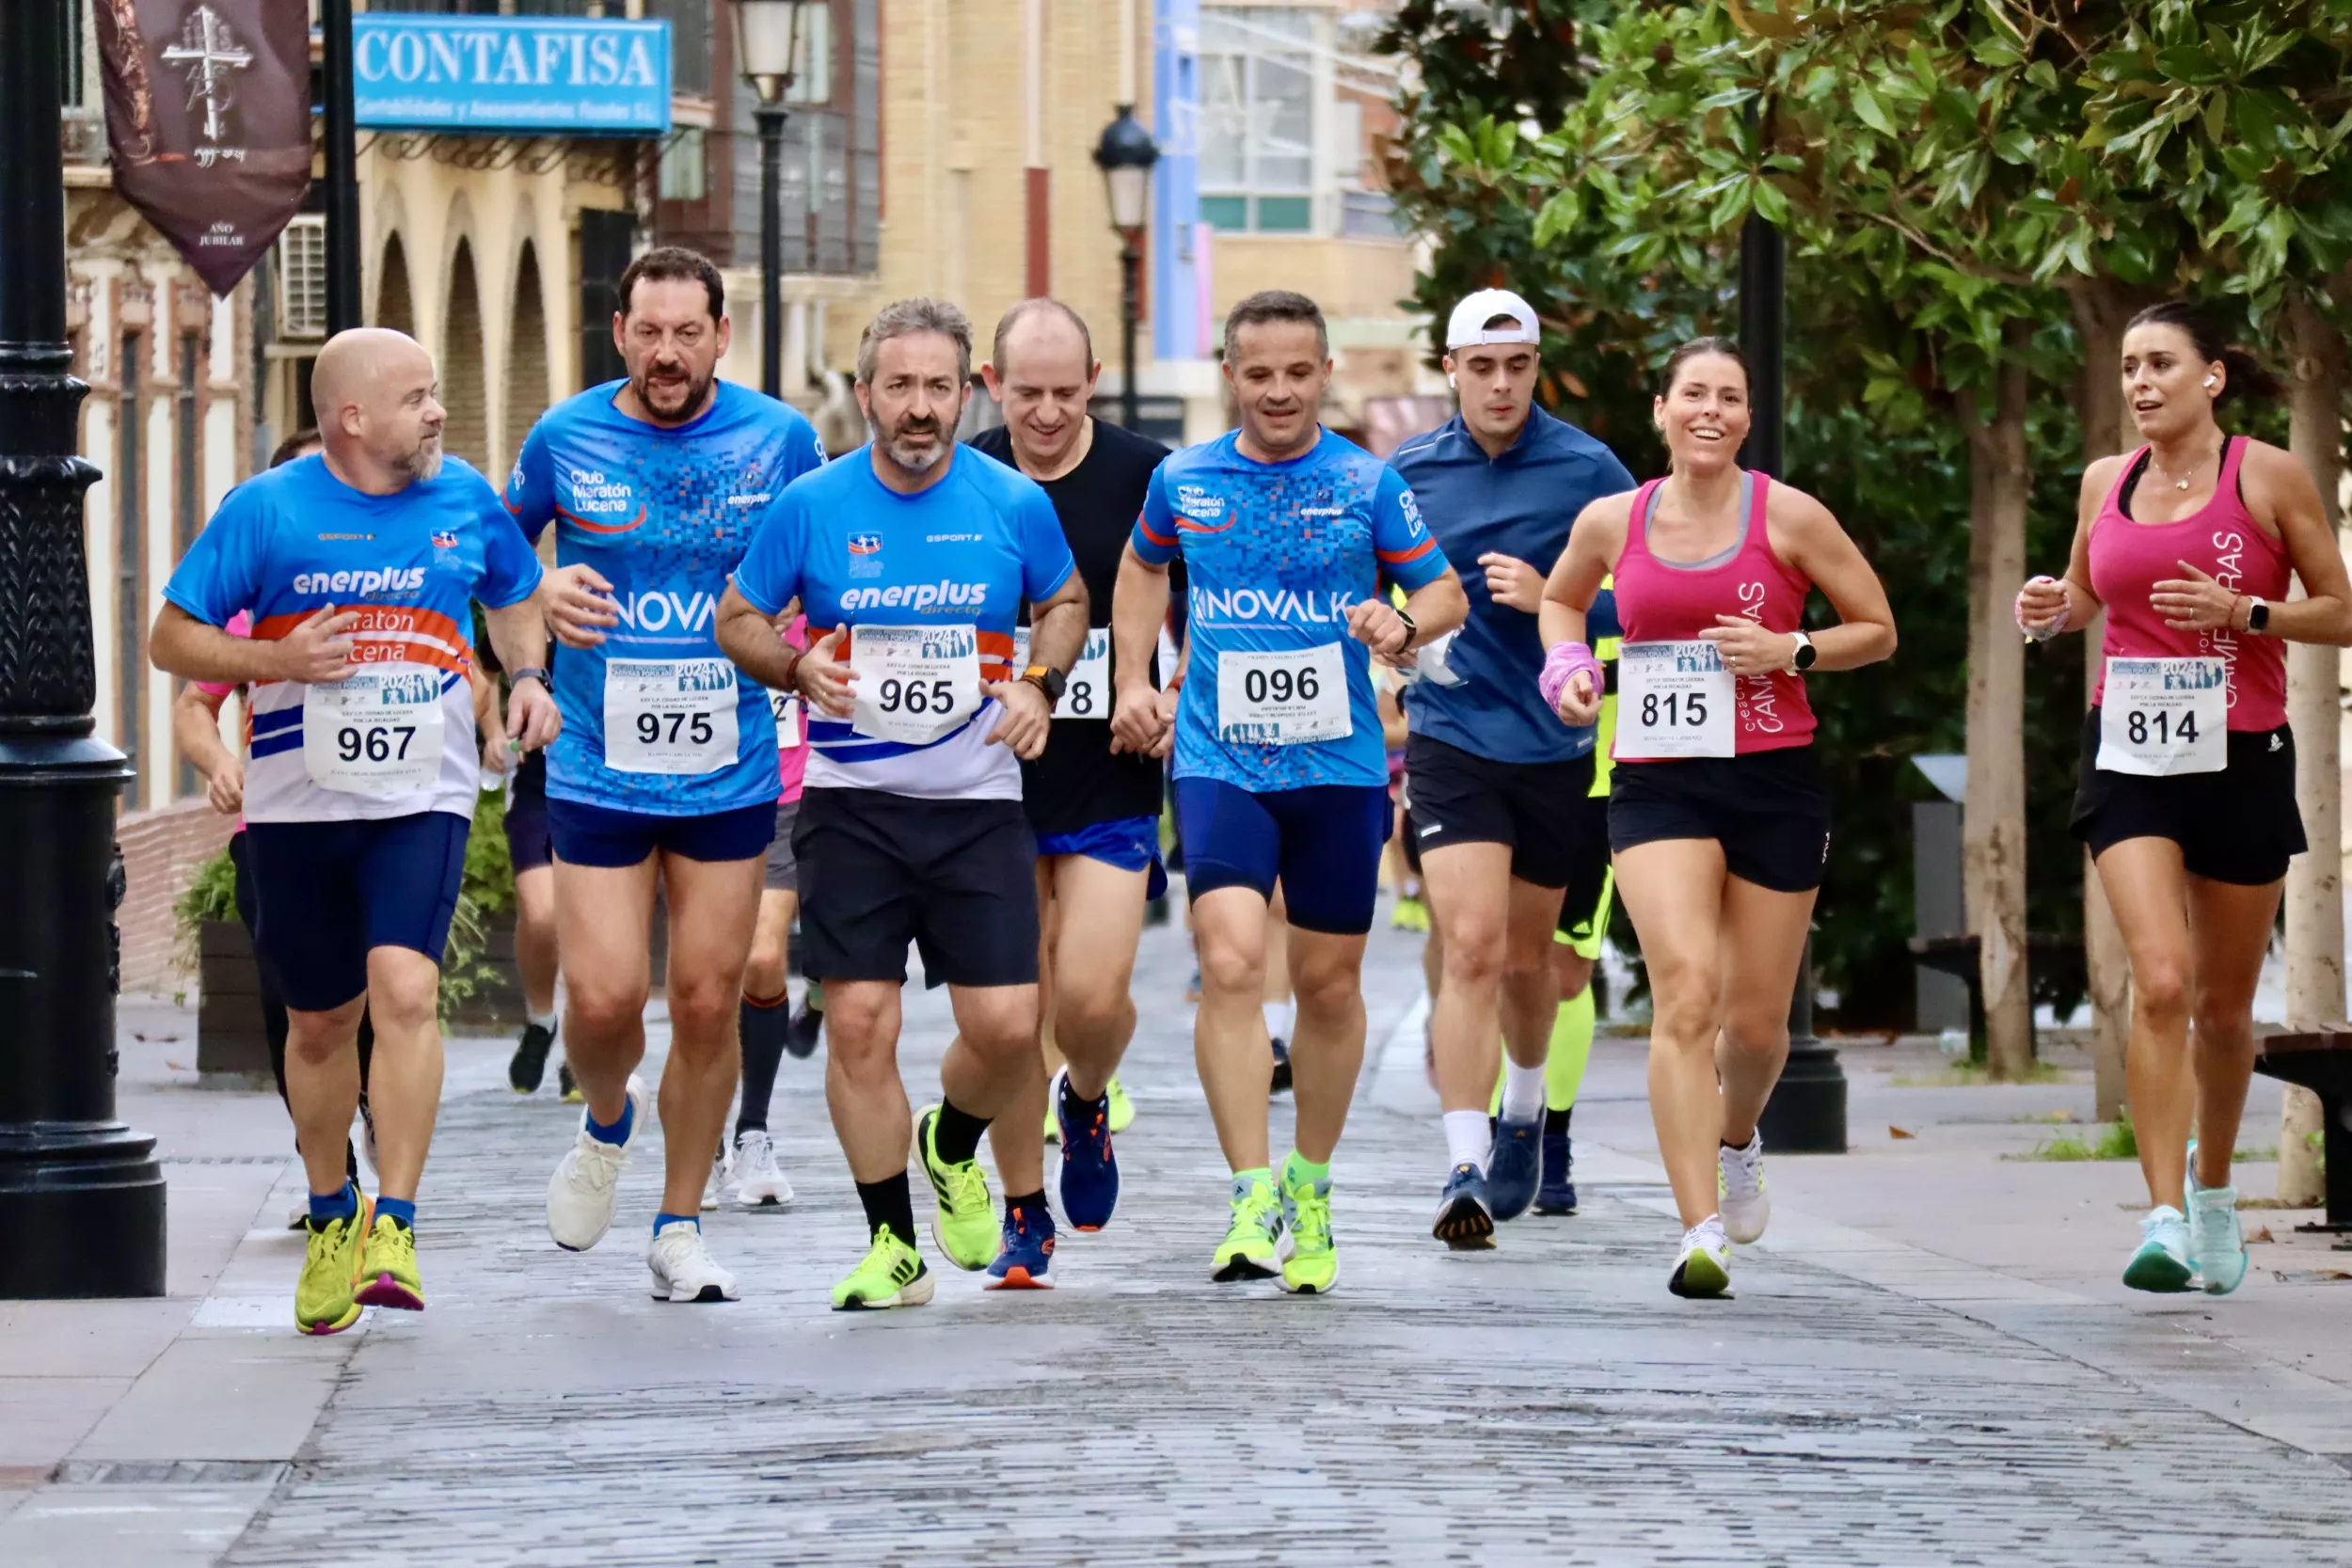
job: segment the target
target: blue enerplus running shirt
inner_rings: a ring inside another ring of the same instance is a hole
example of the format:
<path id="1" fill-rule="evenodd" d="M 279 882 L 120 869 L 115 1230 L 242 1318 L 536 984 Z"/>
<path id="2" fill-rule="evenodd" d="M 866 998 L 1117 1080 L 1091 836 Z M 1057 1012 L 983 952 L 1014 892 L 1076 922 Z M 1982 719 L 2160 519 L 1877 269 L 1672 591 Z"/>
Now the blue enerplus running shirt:
<path id="1" fill-rule="evenodd" d="M 1398 472 L 1327 429 L 1310 451 L 1281 463 L 1260 463 L 1240 454 L 1237 432 L 1173 454 L 1154 472 L 1131 543 L 1141 560 L 1159 566 L 1183 556 L 1187 573 L 1192 663 L 1178 706 L 1174 776 L 1216 778 L 1255 793 L 1329 784 L 1385 785 L 1385 752 L 1366 647 L 1347 634 L 1347 608 L 1378 593 L 1382 575 L 1411 593 L 1446 573 L 1448 559 L 1423 526 L 1414 494 Z M 1289 744 L 1250 744 L 1220 734 L 1219 660 L 1223 655 L 1302 650 L 1336 643 L 1344 668 L 1351 724 L 1343 736 Z"/>
<path id="2" fill-rule="evenodd" d="M 1427 680 L 1407 687 L 1405 701 L 1410 729 L 1492 761 L 1523 764 L 1571 760 L 1594 750 L 1595 727 L 1567 728 L 1545 706 L 1536 683 L 1546 656 L 1535 616 L 1493 602 L 1475 562 L 1491 551 L 1512 556 L 1548 575 L 1565 547 L 1572 525 L 1588 502 L 1635 488 L 1633 478 L 1604 444 L 1537 408 L 1512 446 L 1491 460 L 1457 415 L 1437 430 L 1404 443 L 1388 460 L 1419 498 L 1426 524 L 1449 558 L 1461 563 L 1470 616 L 1445 657 L 1463 684 L 1447 688 Z M 1615 632 L 1613 594 L 1605 630 L 1598 603 L 1589 620 L 1588 641 L 1595 645 Z"/>
<path id="3" fill-rule="evenodd" d="M 1036 482 L 969 446 L 951 446 L 946 474 L 912 496 L 892 490 L 876 476 L 870 448 L 861 448 L 791 485 L 773 503 L 736 578 L 736 588 L 754 607 L 771 616 L 796 596 L 803 603 L 812 644 L 835 628 L 850 628 L 843 654 L 856 670 L 859 628 L 914 628 L 975 650 L 981 683 L 1012 679 L 1013 635 L 1024 601 L 1040 602 L 1057 593 L 1076 568 L 1053 503 Z M 955 729 L 920 744 L 878 737 L 810 708 L 805 789 L 861 788 L 932 800 L 1021 800 L 1023 772 L 1010 748 L 988 742 L 1002 716 L 1001 705 L 988 697 Z M 876 689 L 861 671 L 860 696 Z"/>
<path id="4" fill-rule="evenodd" d="M 736 677 L 715 637 L 716 608 L 771 499 L 794 480 L 825 461 L 814 426 L 787 404 L 723 380 L 711 408 L 688 424 L 662 427 L 631 418 L 613 405 L 622 381 L 593 388 L 548 409 L 527 438 L 507 486 L 506 504 L 532 540 L 556 523 L 558 564 L 587 563 L 612 584 L 619 620 L 597 648 L 567 651 L 554 668 L 564 733 L 548 752 L 548 796 L 647 816 L 702 816 L 775 800 L 779 790 L 775 724 L 764 690 Z M 735 753 L 708 771 L 648 771 L 643 752 L 608 751 L 605 721 L 608 665 L 614 660 L 675 662 L 681 691 L 719 678 L 737 687 Z"/>

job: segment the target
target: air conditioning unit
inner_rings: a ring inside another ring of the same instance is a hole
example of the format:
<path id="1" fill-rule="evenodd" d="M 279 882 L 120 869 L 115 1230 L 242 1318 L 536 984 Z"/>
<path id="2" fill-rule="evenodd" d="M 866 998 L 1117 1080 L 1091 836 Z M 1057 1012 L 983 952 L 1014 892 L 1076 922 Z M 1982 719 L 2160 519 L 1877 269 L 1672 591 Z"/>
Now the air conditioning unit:
<path id="1" fill-rule="evenodd" d="M 326 222 L 324 214 L 309 214 L 294 215 L 277 241 L 278 310 L 278 335 L 283 339 L 324 339 L 327 330 L 327 272 Z"/>

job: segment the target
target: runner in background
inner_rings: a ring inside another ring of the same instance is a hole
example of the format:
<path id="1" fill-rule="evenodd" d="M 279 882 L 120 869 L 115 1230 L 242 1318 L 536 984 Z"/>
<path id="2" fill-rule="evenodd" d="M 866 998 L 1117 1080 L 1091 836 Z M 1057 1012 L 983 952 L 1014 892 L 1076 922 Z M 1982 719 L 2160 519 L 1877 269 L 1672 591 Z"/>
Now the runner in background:
<path id="1" fill-rule="evenodd" d="M 776 1073 L 792 1044 L 788 1006 L 789 938 L 799 909 L 798 865 L 791 841 L 801 801 L 808 754 L 804 704 L 795 695 L 771 691 L 767 695 L 775 719 L 780 787 L 774 840 L 769 847 L 755 928 L 744 976 L 739 1029 L 742 1045 L 741 1090 L 727 1176 L 735 1182 L 739 1201 L 745 1209 L 789 1205 L 793 1191 L 776 1158 L 767 1125 Z M 783 631 L 786 645 L 803 652 L 807 646 L 806 617 L 795 616 Z M 716 1207 L 718 1193 L 708 1193 L 706 1208 Z"/>
<path id="2" fill-rule="evenodd" d="M 1648 1076 L 1653 1118 L 1685 1234 L 1668 1282 L 1677 1296 L 1718 1296 L 1728 1291 L 1728 1243 L 1760 1239 L 1770 1217 L 1756 1122 L 1787 1059 L 1788 1005 L 1830 843 L 1830 801 L 1810 749 L 1815 728 L 1804 672 L 1852 669 L 1891 656 L 1897 636 L 1883 591 L 1861 552 L 1817 499 L 1736 464 L 1750 423 L 1747 366 L 1730 341 L 1707 337 L 1680 347 L 1667 360 L 1653 410 L 1673 463 L 1669 478 L 1587 505 L 1547 584 L 1539 615 L 1548 652 L 1539 689 L 1569 727 L 1596 724 L 1605 691 L 1589 613 L 1611 574 L 1622 634 L 1619 710 L 1609 819 L 1617 886 L 1635 923 L 1655 1001 Z M 1820 585 L 1841 623 L 1809 635 L 1801 629 L 1806 594 Z"/>
<path id="3" fill-rule="evenodd" d="M 1041 942 L 1040 971 L 1041 1062 L 1024 1098 L 1035 1114 L 1000 1116 L 991 1125 L 992 1147 L 1008 1191 L 1003 1249 L 990 1272 L 999 1285 L 1044 1283 L 1043 1221 L 1015 1201 L 1015 1195 L 1043 1190 L 1041 1127 L 1061 1146 L 1057 1185 L 1064 1220 L 1081 1231 L 1101 1230 L 1113 1214 L 1120 1182 L 1111 1139 L 1134 1116 L 1116 1073 L 1136 1024 L 1131 987 L 1147 903 L 1167 891 L 1158 841 L 1163 772 L 1160 755 L 1121 753 L 1111 734 L 1110 610 L 1119 562 L 1152 473 L 1168 453 L 1159 442 L 1091 418 L 1089 410 L 1100 371 L 1084 320 L 1057 300 L 1018 302 L 999 322 L 983 377 L 1006 421 L 973 437 L 973 448 L 1040 483 L 1050 499 L 1089 594 L 1090 626 L 1041 754 L 1023 764 L 1023 806 L 1036 839 Z M 1026 628 L 1016 635 L 1015 663 L 1027 664 Z"/>
<path id="4" fill-rule="evenodd" d="M 174 699 L 172 725 L 175 742 L 181 755 L 206 780 L 209 800 L 216 811 L 239 816 L 227 847 L 235 876 L 233 895 L 238 917 L 251 940 L 259 926 L 258 901 L 243 811 L 246 748 L 250 742 L 250 693 L 245 692 L 244 736 L 234 752 L 222 741 L 218 718 L 229 696 L 242 689 L 235 683 L 187 681 Z M 289 1104 L 285 1063 L 288 1025 L 286 1007 L 266 965 L 257 964 L 258 1002 L 274 1080 L 282 1103 Z M 373 1027 L 363 1007 L 357 1037 L 360 1076 L 359 1120 L 368 1141 L 373 1142 L 366 1090 L 373 1044 Z M 268 466 L 272 469 L 323 450 L 316 428 L 303 428 L 287 436 L 274 451 Z M 346 1134 L 346 1169 L 362 1191 L 373 1184 L 373 1168 L 363 1169 L 357 1142 Z M 250 637 L 251 613 L 241 610 L 224 627 L 232 636 Z M 294 1205 L 287 1227 L 293 1231 L 306 1228 L 310 1212 L 307 1200 Z"/>
<path id="5" fill-rule="evenodd" d="M 2279 385 L 2186 306 L 2164 303 L 2142 311 L 2125 327 L 2120 367 L 2123 396 L 2145 445 L 2090 466 L 2080 486 L 2077 527 L 2065 577 L 2032 578 L 2018 595 L 2018 624 L 2037 641 L 2089 625 L 2106 610 L 2103 677 L 2084 723 L 2073 832 L 2088 845 L 2130 956 L 2132 1003 L 2126 1090 L 2152 1207 L 2122 1279 L 2135 1290 L 2233 1291 L 2249 1267 L 2230 1169 L 2256 1053 L 2251 1006 L 2291 857 L 2308 848 L 2296 799 L 2296 752 L 2287 721 L 2284 642 L 2352 643 L 2352 586 L 2309 470 L 2285 450 L 2221 431 L 2215 410 L 2226 398 L 2274 395 Z M 2309 596 L 2289 600 L 2295 576 Z"/>

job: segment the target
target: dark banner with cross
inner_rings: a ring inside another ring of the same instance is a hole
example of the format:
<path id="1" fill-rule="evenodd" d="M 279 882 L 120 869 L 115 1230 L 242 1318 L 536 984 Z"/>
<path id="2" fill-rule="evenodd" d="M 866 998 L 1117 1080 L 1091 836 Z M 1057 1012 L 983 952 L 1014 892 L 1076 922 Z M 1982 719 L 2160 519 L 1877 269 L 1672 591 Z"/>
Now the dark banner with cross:
<path id="1" fill-rule="evenodd" d="M 174 245 L 216 294 L 225 294 L 249 271 L 305 201 L 312 173 L 308 15 L 298 0 L 93 0 L 115 187 Z"/>

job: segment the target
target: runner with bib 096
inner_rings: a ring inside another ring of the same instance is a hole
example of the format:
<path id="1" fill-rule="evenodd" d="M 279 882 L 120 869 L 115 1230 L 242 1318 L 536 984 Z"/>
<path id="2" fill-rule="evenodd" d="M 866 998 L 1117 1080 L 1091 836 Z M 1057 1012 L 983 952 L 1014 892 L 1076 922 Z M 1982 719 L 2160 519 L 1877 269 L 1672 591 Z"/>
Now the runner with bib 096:
<path id="1" fill-rule="evenodd" d="M 1610 573 L 1623 637 L 1609 830 L 1618 887 L 1637 930 L 1655 1000 L 1648 1092 L 1661 1147 L 1686 1233 L 1668 1285 L 1677 1296 L 1717 1296 L 1728 1291 L 1727 1243 L 1758 1240 L 1769 1219 L 1756 1123 L 1787 1060 L 1788 1007 L 1829 845 L 1830 803 L 1810 749 L 1815 726 L 1804 673 L 1852 669 L 1891 656 L 1897 636 L 1884 591 L 1858 549 L 1819 500 L 1737 465 L 1751 419 L 1746 363 L 1730 341 L 1704 337 L 1668 357 L 1653 412 L 1673 460 L 1669 477 L 1587 506 L 1547 585 L 1539 620 L 1548 653 L 1540 689 L 1566 724 L 1595 723 L 1604 696 L 1601 671 L 1587 644 L 1587 615 Z M 1812 636 L 1802 629 L 1804 601 L 1819 585 L 1840 621 Z"/>
<path id="2" fill-rule="evenodd" d="M 2287 451 L 2220 430 L 2214 410 L 2227 397 L 2275 393 L 2277 383 L 2186 307 L 2169 303 L 2145 309 L 2126 326 L 2120 368 L 2123 396 L 2145 445 L 2089 466 L 2080 487 L 2077 526 L 2065 577 L 2030 578 L 2016 598 L 2019 628 L 2037 641 L 2087 626 L 2105 610 L 2102 678 L 2084 725 L 2073 830 L 2088 846 L 2126 944 L 2133 983 L 2126 1087 L 2152 1205 L 2123 1282 L 2147 1291 L 2234 1291 L 2248 1267 L 2230 1169 L 2253 1064 L 2252 1001 L 2290 858 L 2307 847 L 2296 800 L 2296 755 L 2287 724 L 2283 641 L 2352 642 L 2352 604 L 2343 561 L 2312 479 Z M 2309 597 L 2289 602 L 2290 574 L 2300 578 Z"/>

